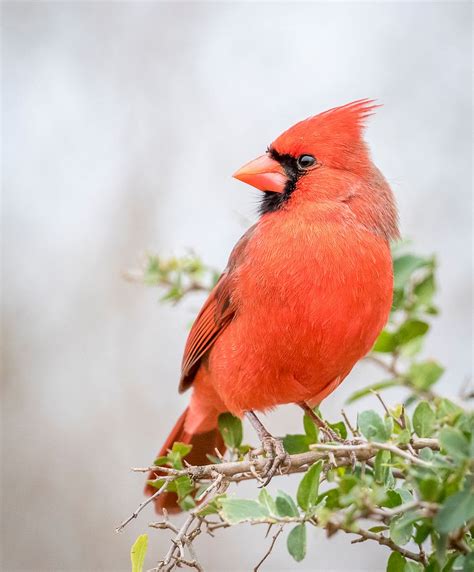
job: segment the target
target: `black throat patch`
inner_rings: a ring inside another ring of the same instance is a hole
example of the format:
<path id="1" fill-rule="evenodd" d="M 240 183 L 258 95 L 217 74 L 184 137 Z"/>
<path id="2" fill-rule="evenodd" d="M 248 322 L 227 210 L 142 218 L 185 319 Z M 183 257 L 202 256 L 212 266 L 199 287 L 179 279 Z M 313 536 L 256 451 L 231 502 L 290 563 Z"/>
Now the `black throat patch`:
<path id="1" fill-rule="evenodd" d="M 297 159 L 291 155 L 278 153 L 275 149 L 269 148 L 267 152 L 271 158 L 280 163 L 284 170 L 288 178 L 288 180 L 282 193 L 270 191 L 265 191 L 259 207 L 259 213 L 261 216 L 268 213 L 273 212 L 281 208 L 289 199 L 295 188 L 297 181 L 303 173 L 297 168 Z"/>

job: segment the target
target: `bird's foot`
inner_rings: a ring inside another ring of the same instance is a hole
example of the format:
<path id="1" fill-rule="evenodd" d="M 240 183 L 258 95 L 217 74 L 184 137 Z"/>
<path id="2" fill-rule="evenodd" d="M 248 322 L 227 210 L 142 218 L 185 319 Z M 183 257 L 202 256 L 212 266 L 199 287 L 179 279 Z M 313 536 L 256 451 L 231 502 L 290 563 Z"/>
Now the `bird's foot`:
<path id="1" fill-rule="evenodd" d="M 268 458 L 268 462 L 262 474 L 263 482 L 261 487 L 267 486 L 277 471 L 282 469 L 287 464 L 289 457 L 284 447 L 282 439 L 274 437 L 268 433 L 262 440 L 262 446 L 266 456 Z"/>
<path id="2" fill-rule="evenodd" d="M 261 475 L 261 487 L 267 486 L 275 474 L 287 464 L 289 457 L 284 447 L 282 439 L 272 436 L 259 420 L 253 411 L 247 411 L 246 416 L 256 431 L 262 445 L 262 450 L 268 460 Z"/>
<path id="3" fill-rule="evenodd" d="M 323 421 L 324 425 L 319 427 L 320 433 L 323 438 L 324 443 L 325 442 L 335 442 L 340 444 L 345 443 L 344 439 L 341 438 L 338 433 L 337 433 Z"/>
<path id="4" fill-rule="evenodd" d="M 350 446 L 359 444 L 358 440 L 349 440 L 343 438 L 338 434 L 322 419 L 314 412 L 312 408 L 305 403 L 299 403 L 300 407 L 308 414 L 320 431 L 321 436 L 323 436 L 325 443 L 332 442 L 342 445 Z M 356 465 L 357 459 L 355 452 L 351 450 L 347 451 L 351 464 L 353 471 Z"/>

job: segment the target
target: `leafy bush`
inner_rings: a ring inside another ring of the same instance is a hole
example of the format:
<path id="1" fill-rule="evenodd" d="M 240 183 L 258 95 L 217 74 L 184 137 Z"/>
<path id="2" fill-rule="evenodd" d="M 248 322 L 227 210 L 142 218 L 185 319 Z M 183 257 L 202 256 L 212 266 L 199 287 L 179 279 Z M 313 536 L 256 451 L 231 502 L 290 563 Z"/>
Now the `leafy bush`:
<path id="1" fill-rule="evenodd" d="M 377 364 L 385 374 L 383 380 L 356 392 L 349 399 L 349 403 L 375 393 L 380 402 L 380 410 L 362 410 L 353 424 L 342 411 L 342 419 L 329 425 L 345 442 L 320 442 L 318 430 L 308 416 L 304 416 L 301 433 L 284 436 L 284 446 L 290 456 L 286 472 L 302 474 L 295 498 L 280 489 L 273 498 L 264 487 L 254 499 L 242 499 L 226 491 L 233 482 L 251 478 L 258 482 L 267 460 L 250 446 L 243 444 L 242 422 L 228 413 L 219 418 L 219 428 L 229 450 L 225 458 L 211 458 L 213 464 L 199 468 L 187 466 L 184 460 L 191 446 L 176 442 L 167 456 L 156 460 L 164 475 L 152 483 L 160 494 L 165 490 L 177 492 L 180 506 L 189 513 L 180 529 L 165 517 L 163 521 L 149 524 L 152 528 L 172 530 L 174 537 L 169 550 L 155 570 L 167 570 L 184 566 L 201 570 L 193 543 L 199 534 L 246 523 L 266 526 L 274 530 L 268 549 L 255 570 L 263 564 L 283 530 L 288 529 L 286 542 L 289 553 L 298 562 L 305 559 L 308 527 L 324 528 L 328 536 L 341 532 L 355 535 L 353 542 L 374 541 L 389 548 L 387 572 L 449 572 L 474 570 L 474 418 L 464 406 L 436 393 L 434 388 L 445 369 L 435 360 L 419 358 L 432 319 L 439 313 L 434 301 L 436 260 L 408 253 L 402 248 L 394 251 L 395 291 L 390 320 L 367 359 Z M 152 256 L 141 278 L 148 284 L 165 288 L 164 300 L 176 302 L 189 292 L 210 289 L 218 274 L 207 267 L 194 255 L 181 259 L 166 260 Z M 133 571 L 142 570 L 147 535 L 141 535 L 132 549 Z M 379 393 L 394 387 L 404 388 L 404 403 L 388 406 Z M 148 504 L 148 499 L 121 525 L 120 530 Z"/>

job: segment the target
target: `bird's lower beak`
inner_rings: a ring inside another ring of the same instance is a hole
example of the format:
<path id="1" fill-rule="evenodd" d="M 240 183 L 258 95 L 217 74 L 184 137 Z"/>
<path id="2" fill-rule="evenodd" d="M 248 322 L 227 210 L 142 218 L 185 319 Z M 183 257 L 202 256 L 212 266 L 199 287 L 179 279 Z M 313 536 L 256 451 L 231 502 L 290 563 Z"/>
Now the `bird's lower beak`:
<path id="1" fill-rule="evenodd" d="M 251 185 L 262 191 L 269 191 L 283 193 L 288 179 L 282 167 L 278 162 L 266 155 L 262 155 L 256 159 L 246 164 L 234 173 L 232 177 Z"/>

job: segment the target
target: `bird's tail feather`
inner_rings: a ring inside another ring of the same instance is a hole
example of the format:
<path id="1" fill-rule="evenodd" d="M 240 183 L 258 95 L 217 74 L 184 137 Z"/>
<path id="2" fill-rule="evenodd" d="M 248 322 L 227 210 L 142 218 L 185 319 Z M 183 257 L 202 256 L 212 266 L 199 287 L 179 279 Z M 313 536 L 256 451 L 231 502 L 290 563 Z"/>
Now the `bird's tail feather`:
<path id="1" fill-rule="evenodd" d="M 185 428 L 186 418 L 189 412 L 188 407 L 179 418 L 172 430 L 165 443 L 157 456 L 165 456 L 172 447 L 174 442 L 180 442 L 192 445 L 192 450 L 186 457 L 186 461 L 192 465 L 201 465 L 210 464 L 207 455 L 215 454 L 215 449 L 218 449 L 221 453 L 225 453 L 225 446 L 223 440 L 217 427 L 204 433 L 186 433 Z M 156 513 L 161 514 L 164 507 L 169 513 L 175 513 L 181 511 L 177 501 L 177 495 L 173 492 L 165 492 L 158 496 L 154 502 Z M 155 487 L 147 483 L 144 490 L 145 494 L 150 496 L 157 492 Z M 154 480 L 160 476 L 159 466 L 156 471 L 151 471 L 148 476 L 148 480 Z"/>

